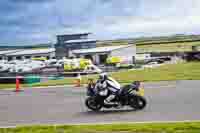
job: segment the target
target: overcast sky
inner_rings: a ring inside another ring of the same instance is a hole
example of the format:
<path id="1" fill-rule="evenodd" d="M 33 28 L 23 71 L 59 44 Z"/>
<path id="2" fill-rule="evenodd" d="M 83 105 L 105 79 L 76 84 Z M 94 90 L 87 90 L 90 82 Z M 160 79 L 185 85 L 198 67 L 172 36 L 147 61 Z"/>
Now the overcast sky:
<path id="1" fill-rule="evenodd" d="M 0 45 L 25 45 L 49 42 L 56 42 L 56 34 L 67 34 L 83 32 L 92 32 L 93 34 L 92 38 L 101 39 L 106 39 L 123 38 L 145 36 L 156 36 L 174 34 L 198 34 L 200 31 L 200 0 L 0 0 Z"/>

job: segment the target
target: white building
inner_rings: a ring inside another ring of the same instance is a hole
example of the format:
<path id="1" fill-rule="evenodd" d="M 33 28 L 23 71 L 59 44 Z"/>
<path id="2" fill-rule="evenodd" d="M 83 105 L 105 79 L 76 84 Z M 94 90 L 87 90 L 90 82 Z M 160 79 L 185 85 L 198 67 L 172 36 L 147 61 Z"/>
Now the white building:
<path id="1" fill-rule="evenodd" d="M 25 59 L 29 59 L 35 57 L 44 57 L 51 58 L 55 57 L 55 50 L 54 48 L 51 48 L 47 49 L 28 49 L 12 50 L 4 51 L 0 51 L 0 59 L 11 60 L 12 60 L 19 59 L 17 60 Z"/>
<path id="2" fill-rule="evenodd" d="M 71 56 L 87 58 L 91 59 L 95 64 L 103 64 L 105 63 L 107 58 L 110 57 L 114 56 L 115 57 L 119 57 L 124 59 L 129 60 L 130 63 L 133 63 L 136 55 L 136 46 L 134 45 L 123 45 L 119 46 L 116 46 L 100 47 L 93 48 L 87 49 L 72 50 L 70 54 L 71 54 Z"/>
<path id="3" fill-rule="evenodd" d="M 4 50 L 0 51 L 0 60 L 7 60 L 7 54 L 14 53 L 22 50 L 20 49 L 21 50 L 17 49 L 19 50 Z"/>

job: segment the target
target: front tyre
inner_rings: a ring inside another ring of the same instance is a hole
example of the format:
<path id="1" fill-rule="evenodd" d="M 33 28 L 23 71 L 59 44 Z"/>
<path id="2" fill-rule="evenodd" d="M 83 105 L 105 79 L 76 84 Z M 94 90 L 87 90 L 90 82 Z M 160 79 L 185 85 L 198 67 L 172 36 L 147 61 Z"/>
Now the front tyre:
<path id="1" fill-rule="evenodd" d="M 102 105 L 96 102 L 96 101 L 95 97 L 88 97 L 85 101 L 85 105 L 90 109 L 94 111 L 99 111 L 102 107 Z"/>
<path id="2" fill-rule="evenodd" d="M 132 108 L 141 110 L 145 108 L 147 103 L 146 99 L 144 97 L 136 95 L 136 96 L 130 98 L 129 103 L 129 104 Z"/>

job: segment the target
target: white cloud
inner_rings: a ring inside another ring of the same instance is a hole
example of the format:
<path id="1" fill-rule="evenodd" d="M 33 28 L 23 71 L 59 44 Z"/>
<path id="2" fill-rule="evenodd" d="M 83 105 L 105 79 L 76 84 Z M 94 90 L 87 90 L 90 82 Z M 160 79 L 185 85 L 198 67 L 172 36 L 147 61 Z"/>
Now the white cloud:
<path id="1" fill-rule="evenodd" d="M 200 10 L 200 1 L 196 0 L 190 0 L 192 1 L 184 0 L 180 0 L 166 1 L 168 2 L 161 1 L 156 4 L 155 0 L 154 1 L 154 2 L 140 3 L 141 4 L 139 10 L 140 11 L 137 15 L 133 16 L 122 17 L 117 19 L 115 24 L 105 25 L 107 26 L 102 26 L 101 29 L 103 29 L 107 32 L 112 33 L 117 33 L 126 35 L 133 36 L 137 36 L 137 34 L 148 36 L 157 35 L 157 36 L 162 35 L 174 34 L 179 33 L 191 33 L 200 30 L 200 18 L 199 14 Z"/>
<path id="2" fill-rule="evenodd" d="M 121 0 L 119 1 L 113 0 L 50 0 L 50 1 L 46 0 L 42 3 L 38 2 L 28 4 L 28 0 L 25 4 L 21 4 L 17 9 L 16 12 L 8 13 L 7 17 L 3 17 L 0 21 L 0 31 L 6 32 L 0 40 L 10 41 L 10 36 L 13 36 L 13 42 L 31 42 L 33 43 L 55 41 L 57 34 L 67 34 L 81 32 L 93 32 L 95 37 L 108 39 L 118 37 L 122 38 L 140 36 L 145 36 L 160 35 L 180 33 L 194 33 L 200 31 L 200 19 L 199 15 L 200 9 L 200 0 Z M 2 15 L 0 10 L 0 14 Z"/>

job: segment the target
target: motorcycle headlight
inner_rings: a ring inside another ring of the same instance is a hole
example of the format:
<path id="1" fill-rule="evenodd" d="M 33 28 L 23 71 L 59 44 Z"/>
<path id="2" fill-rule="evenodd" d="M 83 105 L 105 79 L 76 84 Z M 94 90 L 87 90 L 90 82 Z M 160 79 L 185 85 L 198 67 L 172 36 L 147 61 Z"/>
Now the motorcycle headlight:
<path id="1" fill-rule="evenodd" d="M 137 92 L 140 96 L 144 96 L 144 89 L 143 88 L 139 88 L 139 91 Z"/>

